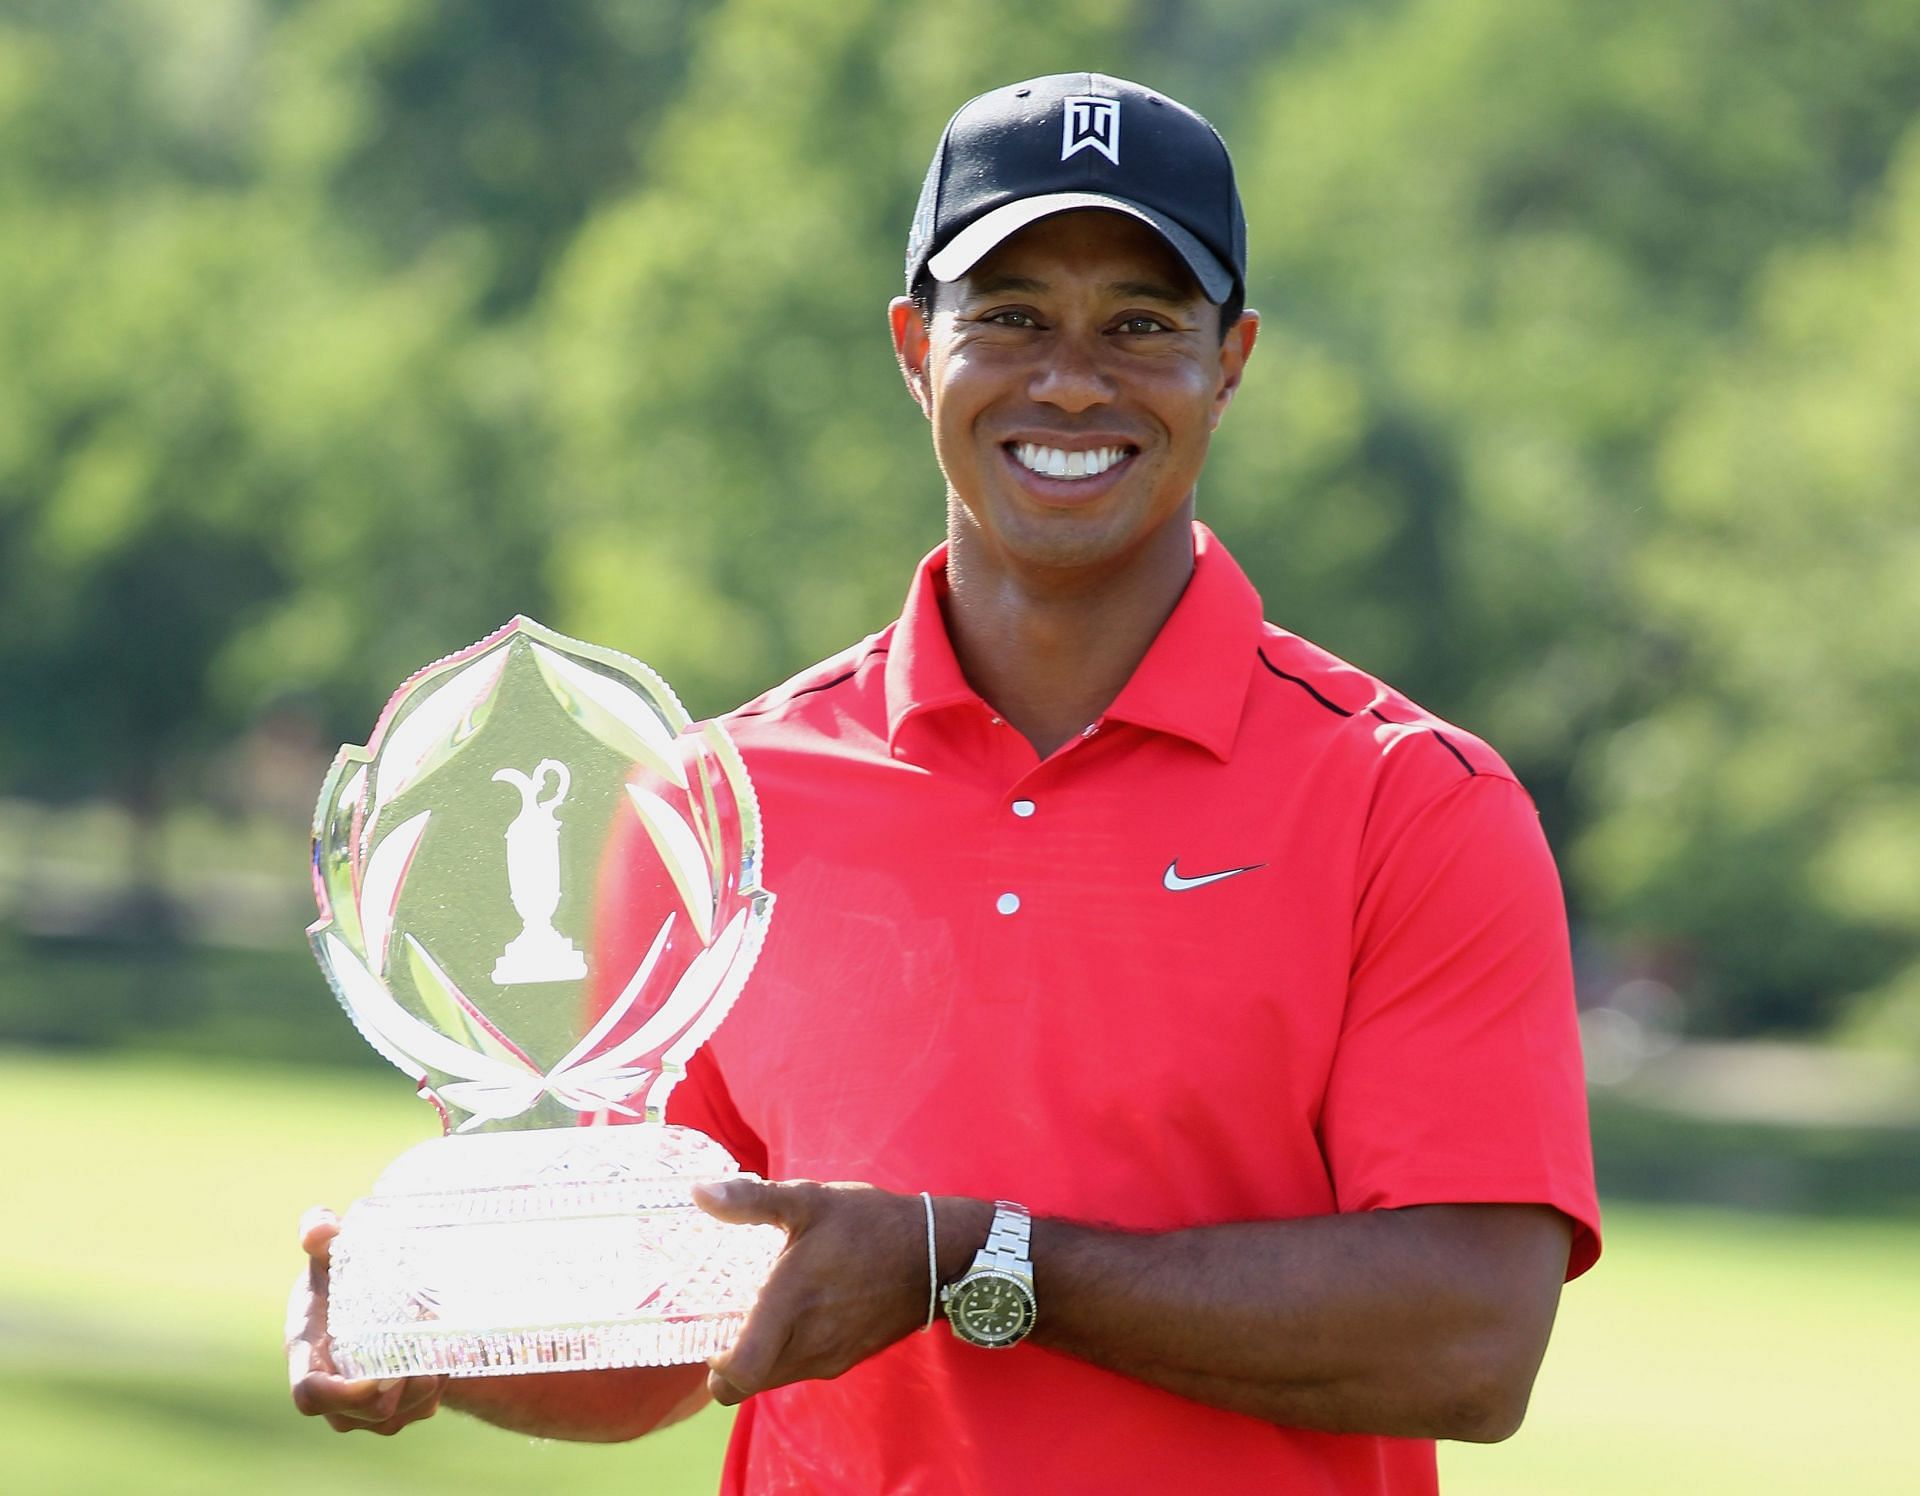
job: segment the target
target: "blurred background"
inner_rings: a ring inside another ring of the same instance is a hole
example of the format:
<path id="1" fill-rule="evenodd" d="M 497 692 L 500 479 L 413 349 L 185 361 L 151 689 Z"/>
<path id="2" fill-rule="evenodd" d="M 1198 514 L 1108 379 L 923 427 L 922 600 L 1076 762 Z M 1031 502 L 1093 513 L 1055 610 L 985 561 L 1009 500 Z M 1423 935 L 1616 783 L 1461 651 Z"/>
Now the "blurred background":
<path id="1" fill-rule="evenodd" d="M 398 680 L 519 612 L 642 656 L 702 714 L 722 710 L 887 621 L 941 526 L 940 481 L 883 331 L 919 177 L 947 114 L 972 92 L 1022 76 L 1089 66 L 1149 81 L 1208 113 L 1234 146 L 1248 208 L 1261 351 L 1209 465 L 1200 510 L 1254 575 L 1272 616 L 1497 744 L 1533 791 L 1562 865 L 1573 917 L 1610 1255 L 1569 1291 L 1527 1428 L 1506 1447 L 1443 1451 L 1451 1492 L 1912 1491 L 1917 1476 L 1895 1424 L 1920 1395 L 1920 313 L 1920 5 L 1911 0 L 1612 0 L 938 0 L 0 0 L 0 1138 L 1 1489 L 26 1493 L 387 1490 L 711 1491 L 726 1423 L 717 1413 L 634 1449 L 565 1449 L 443 1418 L 394 1442 L 334 1438 L 287 1408 L 277 1339 L 301 1206 L 350 1200 L 433 1119 L 343 1020 L 305 949 L 307 816 L 333 747 L 362 740 Z"/>

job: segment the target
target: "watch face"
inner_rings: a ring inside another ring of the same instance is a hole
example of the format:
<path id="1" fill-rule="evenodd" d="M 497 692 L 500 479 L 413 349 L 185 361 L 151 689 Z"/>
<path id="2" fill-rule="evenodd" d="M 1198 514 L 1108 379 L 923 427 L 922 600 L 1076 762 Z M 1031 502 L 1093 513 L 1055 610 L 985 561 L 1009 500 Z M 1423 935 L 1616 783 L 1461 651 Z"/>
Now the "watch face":
<path id="1" fill-rule="evenodd" d="M 1031 1327 L 1035 1314 L 1035 1300 L 1030 1290 L 1016 1278 L 997 1274 L 986 1274 L 963 1283 L 956 1289 L 950 1311 L 951 1322 L 963 1338 L 977 1345 L 993 1347 L 1012 1344 L 1023 1337 Z"/>

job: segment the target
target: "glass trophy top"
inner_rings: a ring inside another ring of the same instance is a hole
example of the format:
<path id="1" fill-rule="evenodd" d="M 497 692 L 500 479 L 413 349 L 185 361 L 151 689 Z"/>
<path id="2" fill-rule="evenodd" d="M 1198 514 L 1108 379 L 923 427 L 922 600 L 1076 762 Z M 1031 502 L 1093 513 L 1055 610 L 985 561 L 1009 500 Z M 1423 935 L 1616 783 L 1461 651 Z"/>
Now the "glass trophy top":
<path id="1" fill-rule="evenodd" d="M 757 801 L 737 750 L 718 724 L 692 724 L 668 684 L 640 662 L 517 617 L 483 640 L 416 673 L 391 698 L 365 747 L 343 746 L 323 785 L 313 828 L 313 874 L 320 918 L 308 931 L 318 960 L 361 1035 L 435 1101 L 449 1130 L 464 1132 L 567 1126 L 619 1117 L 656 1121 L 689 1056 L 716 1028 L 753 967 L 774 901 L 759 882 L 763 846 Z"/>

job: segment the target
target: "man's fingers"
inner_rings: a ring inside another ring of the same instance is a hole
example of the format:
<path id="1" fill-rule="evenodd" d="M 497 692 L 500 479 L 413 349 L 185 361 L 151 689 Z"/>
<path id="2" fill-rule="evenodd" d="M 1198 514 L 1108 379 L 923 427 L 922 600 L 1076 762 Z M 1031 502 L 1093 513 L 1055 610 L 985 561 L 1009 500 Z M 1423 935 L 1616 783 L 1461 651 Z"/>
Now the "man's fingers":
<path id="1" fill-rule="evenodd" d="M 710 1184 L 698 1184 L 693 1187 L 694 1201 L 704 1210 L 718 1219 L 733 1224 L 778 1224 L 791 1230 L 798 1225 L 810 1185 L 800 1184 L 779 1184 L 742 1178 Z"/>
<path id="2" fill-rule="evenodd" d="M 323 1373 L 315 1366 L 311 1346 L 301 1338 L 290 1339 L 287 1346 L 289 1385 L 296 1408 L 303 1414 L 311 1415 L 320 1411 L 312 1381 L 318 1375 L 330 1375 L 331 1371 Z"/>
<path id="3" fill-rule="evenodd" d="M 362 1430 L 388 1436 L 436 1413 L 446 1378 L 432 1375 L 378 1379 L 341 1377 L 332 1357 L 327 1322 L 330 1246 L 339 1229 L 338 1217 L 323 1206 L 306 1211 L 300 1222 L 301 1245 L 309 1260 L 289 1295 L 286 1335 L 291 1398 L 300 1414 L 320 1417 L 338 1432 Z"/>
<path id="4" fill-rule="evenodd" d="M 441 1379 L 434 1377 L 371 1379 L 351 1379 L 326 1371 L 311 1371 L 293 1381 L 292 1397 L 298 1412 L 322 1416 L 337 1430 L 374 1427 L 399 1419 L 402 1424 L 427 1416 L 437 1405 Z"/>
<path id="5" fill-rule="evenodd" d="M 332 1360 L 326 1321 L 325 1268 L 315 1260 L 296 1278 L 289 1296 L 285 1329 L 285 1343 L 288 1354 L 290 1382 L 297 1386 L 302 1379 L 314 1373 L 335 1374 L 337 1369 Z"/>
<path id="6" fill-rule="evenodd" d="M 353 1423 L 381 1421 L 396 1413 L 401 1390 L 397 1382 L 389 1387 L 371 1379 L 349 1379 L 330 1371 L 313 1369 L 292 1377 L 291 1392 L 297 1410 L 304 1414 L 344 1418 Z"/>
<path id="7" fill-rule="evenodd" d="M 330 1243 L 339 1231 L 339 1218 L 329 1207 L 315 1205 L 303 1213 L 300 1222 L 300 1239 L 302 1250 L 325 1266 L 330 1260 Z"/>
<path id="8" fill-rule="evenodd" d="M 410 1415 L 414 1421 L 430 1416 L 436 1411 L 445 1386 L 446 1377 L 437 1375 L 420 1375 L 405 1378 L 396 1405 L 396 1415 Z"/>
<path id="9" fill-rule="evenodd" d="M 766 1312 L 769 1307 L 764 1294 L 760 1305 L 750 1314 L 738 1340 L 730 1351 L 709 1360 L 708 1390 L 717 1402 L 729 1407 L 784 1380 L 775 1377 L 775 1369 L 791 1338 L 793 1326 L 790 1316 Z"/>
<path id="10" fill-rule="evenodd" d="M 362 1431 L 383 1437 L 391 1437 L 414 1424 L 432 1416 L 438 1406 L 424 1412 L 414 1413 L 403 1411 L 391 1418 L 378 1423 L 356 1423 L 349 1421 L 333 1425 L 342 1432 Z"/>

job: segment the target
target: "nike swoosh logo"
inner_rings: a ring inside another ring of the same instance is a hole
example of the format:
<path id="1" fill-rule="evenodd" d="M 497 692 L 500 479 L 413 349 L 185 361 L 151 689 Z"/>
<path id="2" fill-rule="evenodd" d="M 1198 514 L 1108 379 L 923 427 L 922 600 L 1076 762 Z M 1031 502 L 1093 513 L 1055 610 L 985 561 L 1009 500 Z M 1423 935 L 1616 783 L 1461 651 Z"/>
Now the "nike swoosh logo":
<path id="1" fill-rule="evenodd" d="M 1266 864 L 1255 864 L 1186 878 L 1177 872 L 1177 858 L 1168 865 L 1163 876 L 1163 885 L 1167 890 L 1177 892 L 1197 888 L 1245 873 L 1261 869 Z"/>

